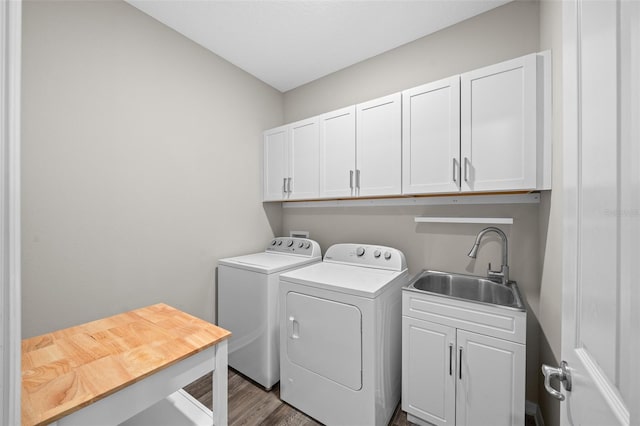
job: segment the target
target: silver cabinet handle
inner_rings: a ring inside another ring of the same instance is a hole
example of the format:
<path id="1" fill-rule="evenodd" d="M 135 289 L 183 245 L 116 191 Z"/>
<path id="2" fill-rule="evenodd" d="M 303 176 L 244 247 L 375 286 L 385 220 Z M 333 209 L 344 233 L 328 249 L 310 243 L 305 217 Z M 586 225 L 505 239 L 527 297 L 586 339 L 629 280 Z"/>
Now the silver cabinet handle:
<path id="1" fill-rule="evenodd" d="M 350 189 L 353 189 L 354 185 L 353 187 L 353 183 L 354 171 L 352 170 L 349 171 L 350 175 Z"/>
<path id="2" fill-rule="evenodd" d="M 282 189 L 283 193 L 285 193 L 286 195 L 287 191 L 286 186 L 287 182 L 287 178 L 283 178 L 283 185 Z"/>
<path id="3" fill-rule="evenodd" d="M 290 193 L 292 192 L 291 185 L 292 178 L 290 177 L 288 178 L 287 179 L 287 192 Z"/>
<path id="4" fill-rule="evenodd" d="M 456 183 L 457 183 L 457 179 L 456 166 L 457 162 L 456 158 L 453 158 L 452 164 L 453 174 L 453 182 Z"/>
<path id="5" fill-rule="evenodd" d="M 356 188 L 360 189 L 360 170 L 358 169 L 356 169 Z"/>
<path id="6" fill-rule="evenodd" d="M 572 383 L 571 374 L 568 368 L 568 364 L 564 361 L 561 361 L 561 366 L 557 368 L 551 367 L 545 364 L 542 365 L 542 372 L 544 376 L 544 385 L 547 392 L 560 401 L 564 401 L 565 397 L 562 393 L 554 389 L 551 385 L 550 381 L 552 377 L 556 377 L 564 387 L 566 391 L 571 391 L 572 387 Z"/>
<path id="7" fill-rule="evenodd" d="M 464 178 L 465 182 L 468 182 L 469 179 L 468 175 L 469 161 L 468 157 L 465 157 L 464 160 Z"/>
<path id="8" fill-rule="evenodd" d="M 461 381 L 462 377 L 462 354 L 463 348 L 461 347 L 459 347 L 459 378 Z"/>
<path id="9" fill-rule="evenodd" d="M 453 351 L 453 343 L 449 344 L 449 375 L 452 376 L 453 374 L 453 367 L 452 363 L 453 361 L 452 357 Z"/>

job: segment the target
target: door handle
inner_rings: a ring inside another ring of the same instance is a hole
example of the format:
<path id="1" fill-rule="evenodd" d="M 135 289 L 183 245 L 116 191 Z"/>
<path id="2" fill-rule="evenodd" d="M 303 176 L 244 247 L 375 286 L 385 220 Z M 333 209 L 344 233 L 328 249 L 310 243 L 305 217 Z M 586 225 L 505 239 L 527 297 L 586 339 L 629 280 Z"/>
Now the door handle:
<path id="1" fill-rule="evenodd" d="M 453 182 L 456 183 L 457 183 L 457 163 L 457 159 L 455 158 L 452 159 L 453 178 Z"/>
<path id="2" fill-rule="evenodd" d="M 572 387 L 571 373 L 566 362 L 562 360 L 561 366 L 557 368 L 551 367 L 545 364 L 542 365 L 542 372 L 544 376 L 544 385 L 547 392 L 560 401 L 565 401 L 565 395 L 553 388 L 550 382 L 552 377 L 557 378 L 566 391 L 571 391 Z"/>
<path id="3" fill-rule="evenodd" d="M 469 161 L 468 157 L 465 157 L 464 160 L 464 178 L 465 182 L 468 182 L 469 178 L 468 171 L 469 165 Z"/>
<path id="4" fill-rule="evenodd" d="M 292 316 L 288 318 L 289 326 L 289 337 L 292 339 L 299 339 L 299 324 L 297 320 L 294 320 L 296 319 Z"/>
<path id="5" fill-rule="evenodd" d="M 449 345 L 449 375 L 452 376 L 453 374 L 453 368 L 452 363 L 453 361 L 452 357 L 453 351 L 453 343 L 452 343 L 450 344 Z"/>

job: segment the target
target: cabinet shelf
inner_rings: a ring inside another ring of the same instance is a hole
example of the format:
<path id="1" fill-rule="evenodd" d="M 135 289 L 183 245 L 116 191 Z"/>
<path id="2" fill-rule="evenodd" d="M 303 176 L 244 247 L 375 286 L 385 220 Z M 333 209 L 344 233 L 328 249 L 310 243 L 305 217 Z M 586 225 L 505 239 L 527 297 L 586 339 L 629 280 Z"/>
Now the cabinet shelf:
<path id="1" fill-rule="evenodd" d="M 475 217 L 415 217 L 415 223 L 440 223 L 477 224 L 498 224 L 509 225 L 513 224 L 513 218 L 499 218 L 481 217 L 483 218 Z"/>
<path id="2" fill-rule="evenodd" d="M 488 195 L 474 194 L 448 196 L 412 197 L 388 198 L 359 198 L 335 200 L 320 200 L 294 201 L 282 202 L 282 208 L 320 208 L 343 207 L 365 207 L 420 206 L 447 205 L 486 205 L 509 204 L 538 204 L 540 201 L 540 193 L 521 193 L 519 194 L 492 194 Z"/>

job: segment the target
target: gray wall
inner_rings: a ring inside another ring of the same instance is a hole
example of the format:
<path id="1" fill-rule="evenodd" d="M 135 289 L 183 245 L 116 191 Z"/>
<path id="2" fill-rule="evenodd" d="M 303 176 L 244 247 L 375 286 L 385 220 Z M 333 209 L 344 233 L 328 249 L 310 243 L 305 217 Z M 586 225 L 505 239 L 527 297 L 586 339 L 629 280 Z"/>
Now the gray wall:
<path id="1" fill-rule="evenodd" d="M 407 257 L 410 272 L 415 273 L 425 267 L 463 273 L 485 274 L 488 261 L 499 266 L 500 259 L 498 239 L 489 240 L 481 246 L 478 259 L 474 262 L 466 256 L 481 225 L 415 224 L 413 218 L 420 215 L 443 216 L 481 216 L 514 217 L 514 225 L 501 227 L 509 237 L 511 276 L 518 281 L 529 305 L 527 364 L 527 399 L 538 401 L 539 360 L 541 281 L 542 262 L 552 250 L 544 250 L 541 235 L 546 235 L 546 229 L 541 229 L 540 211 L 550 203 L 546 201 L 541 205 L 452 206 L 415 207 L 297 208 L 283 210 L 283 230 L 309 230 L 312 238 L 317 239 L 324 249 L 337 242 L 357 242 L 389 245 L 401 249 Z M 328 76 L 286 93 L 284 100 L 285 121 L 290 122 L 351 104 L 361 102 L 469 70 L 540 50 L 540 4 L 536 1 L 520 1 L 511 3 Z M 549 286 L 558 285 L 549 275 L 546 282 Z"/>
<path id="2" fill-rule="evenodd" d="M 22 158 L 23 334 L 24 338 L 157 302 L 165 302 L 207 320 L 213 320 L 215 264 L 220 257 L 261 250 L 270 237 L 280 233 L 280 207 L 263 207 L 261 200 L 261 130 L 281 124 L 283 95 L 122 1 L 30 1 L 24 3 L 23 52 L 23 131 Z"/>

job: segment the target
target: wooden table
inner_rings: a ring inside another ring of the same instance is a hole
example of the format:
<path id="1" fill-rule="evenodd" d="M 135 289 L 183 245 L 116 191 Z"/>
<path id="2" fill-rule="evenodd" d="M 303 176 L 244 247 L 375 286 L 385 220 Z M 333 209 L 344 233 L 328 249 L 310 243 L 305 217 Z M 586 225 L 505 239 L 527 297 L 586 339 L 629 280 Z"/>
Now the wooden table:
<path id="1" fill-rule="evenodd" d="M 227 342 L 230 332 L 164 304 L 150 306 L 22 341 L 22 426 L 54 424 L 61 425 L 117 425 L 127 421 L 126 425 L 139 423 L 156 424 L 154 418 L 160 418 L 171 424 L 173 415 L 190 420 L 187 424 L 227 425 Z M 213 413 L 180 389 L 213 369 Z M 170 409 L 177 409 L 180 413 L 169 414 Z"/>

